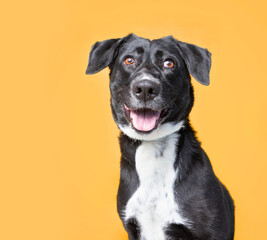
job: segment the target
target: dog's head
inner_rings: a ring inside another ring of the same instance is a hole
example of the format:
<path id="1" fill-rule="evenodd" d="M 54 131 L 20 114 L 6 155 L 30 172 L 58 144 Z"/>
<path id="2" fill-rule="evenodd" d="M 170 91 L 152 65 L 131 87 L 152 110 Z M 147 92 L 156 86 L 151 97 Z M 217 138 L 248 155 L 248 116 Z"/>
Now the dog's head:
<path id="1" fill-rule="evenodd" d="M 178 41 L 171 36 L 150 41 L 151 40 L 138 37 L 133 34 L 131 34 L 123 38 L 117 39 L 112 39 L 95 43 L 91 50 L 86 74 L 94 74 L 109 66 L 110 70 L 110 80 L 111 104 L 113 116 L 119 128 L 127 135 L 132 138 L 142 140 L 152 140 L 163 137 L 178 130 L 182 125 L 184 120 L 188 117 L 194 102 L 193 89 L 190 78 L 190 74 L 199 82 L 204 85 L 209 85 L 209 74 L 211 63 L 211 55 L 207 50 L 194 45 Z"/>

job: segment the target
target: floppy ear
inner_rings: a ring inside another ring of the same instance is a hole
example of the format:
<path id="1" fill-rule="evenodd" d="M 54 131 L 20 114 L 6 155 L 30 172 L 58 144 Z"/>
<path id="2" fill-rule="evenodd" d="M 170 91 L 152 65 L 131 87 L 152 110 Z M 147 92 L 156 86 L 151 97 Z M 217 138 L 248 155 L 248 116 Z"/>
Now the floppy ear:
<path id="1" fill-rule="evenodd" d="M 86 74 L 93 74 L 98 72 L 109 66 L 112 61 L 117 47 L 119 46 L 122 39 L 118 38 L 119 39 L 111 39 L 100 42 L 96 42 L 92 47 L 90 52 L 88 65 L 87 67 Z"/>
<path id="2" fill-rule="evenodd" d="M 204 85 L 209 85 L 210 82 L 209 75 L 210 70 L 211 66 L 211 53 L 206 49 L 190 44 L 183 42 L 178 41 L 176 40 L 178 44 L 178 48 L 181 55 L 185 62 L 189 72 L 197 81 Z"/>

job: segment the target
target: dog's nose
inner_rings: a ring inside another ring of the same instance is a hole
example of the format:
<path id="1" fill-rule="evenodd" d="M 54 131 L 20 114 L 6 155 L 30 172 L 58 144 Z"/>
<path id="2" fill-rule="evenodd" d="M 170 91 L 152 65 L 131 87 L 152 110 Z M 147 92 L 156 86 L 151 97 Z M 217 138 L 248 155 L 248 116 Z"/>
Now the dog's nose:
<path id="1" fill-rule="evenodd" d="M 132 91 L 135 96 L 140 100 L 146 101 L 153 100 L 159 94 L 160 88 L 158 84 L 152 81 L 148 80 L 143 80 L 141 81 L 135 82 L 132 87 Z"/>

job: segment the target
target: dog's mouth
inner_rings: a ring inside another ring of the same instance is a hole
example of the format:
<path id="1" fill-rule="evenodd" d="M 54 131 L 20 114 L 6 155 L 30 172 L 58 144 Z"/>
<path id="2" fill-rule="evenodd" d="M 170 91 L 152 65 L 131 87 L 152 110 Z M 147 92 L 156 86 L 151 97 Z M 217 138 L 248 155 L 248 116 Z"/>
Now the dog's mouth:
<path id="1" fill-rule="evenodd" d="M 133 127 L 134 128 L 139 131 L 144 132 L 149 132 L 156 128 L 159 122 L 159 119 L 165 116 L 167 112 L 167 110 L 166 109 L 160 110 L 156 110 L 148 108 L 131 109 L 124 105 L 124 108 L 126 116 L 130 121 Z"/>

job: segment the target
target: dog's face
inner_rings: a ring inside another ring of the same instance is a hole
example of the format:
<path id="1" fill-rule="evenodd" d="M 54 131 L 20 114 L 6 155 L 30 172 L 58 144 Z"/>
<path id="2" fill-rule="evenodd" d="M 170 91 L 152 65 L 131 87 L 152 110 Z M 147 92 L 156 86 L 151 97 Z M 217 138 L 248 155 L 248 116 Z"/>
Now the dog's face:
<path id="1" fill-rule="evenodd" d="M 153 140 L 167 135 L 175 131 L 180 128 L 184 119 L 186 119 L 192 108 L 194 99 L 193 94 L 193 90 L 190 78 L 190 74 L 194 76 L 199 82 L 205 85 L 209 85 L 210 53 L 206 50 L 193 45 L 180 42 L 170 36 L 152 41 L 131 34 L 126 37 L 119 39 L 112 39 L 97 43 L 93 46 L 90 54 L 88 67 L 86 74 L 92 74 L 98 72 L 108 66 L 110 67 L 110 80 L 111 104 L 113 116 L 119 128 L 131 138 L 143 140 Z"/>

